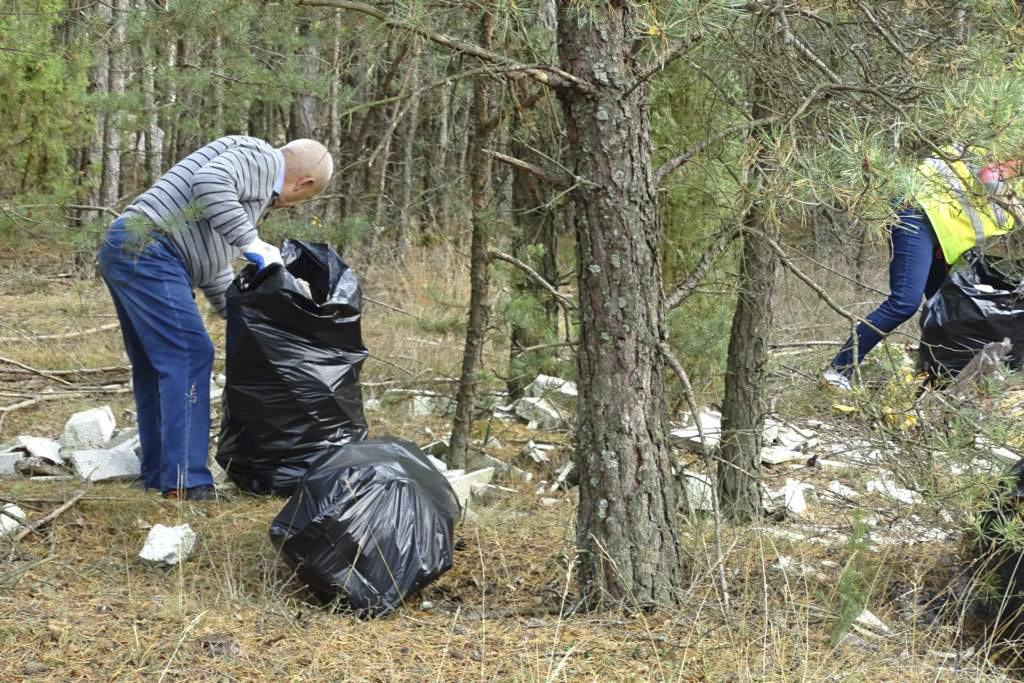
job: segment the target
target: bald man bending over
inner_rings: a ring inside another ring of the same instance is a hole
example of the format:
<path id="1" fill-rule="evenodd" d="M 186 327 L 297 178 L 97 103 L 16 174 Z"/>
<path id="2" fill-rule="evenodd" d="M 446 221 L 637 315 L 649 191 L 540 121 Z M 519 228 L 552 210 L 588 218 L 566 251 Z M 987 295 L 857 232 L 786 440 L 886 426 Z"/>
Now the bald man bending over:
<path id="1" fill-rule="evenodd" d="M 209 390 L 214 350 L 194 299 L 193 288 L 200 287 L 220 317 L 226 316 L 226 291 L 234 277 L 232 263 L 241 256 L 263 268 L 282 261 L 279 249 L 259 239 L 256 226 L 269 208 L 293 206 L 322 192 L 333 172 L 332 158 L 324 146 L 316 141 L 299 138 L 278 149 L 257 138 L 229 135 L 204 146 L 175 165 L 150 188 L 131 203 L 107 231 L 98 253 L 100 272 L 111 293 L 131 363 L 141 448 L 142 485 L 172 499 L 217 500 L 208 463 L 210 419 Z"/>

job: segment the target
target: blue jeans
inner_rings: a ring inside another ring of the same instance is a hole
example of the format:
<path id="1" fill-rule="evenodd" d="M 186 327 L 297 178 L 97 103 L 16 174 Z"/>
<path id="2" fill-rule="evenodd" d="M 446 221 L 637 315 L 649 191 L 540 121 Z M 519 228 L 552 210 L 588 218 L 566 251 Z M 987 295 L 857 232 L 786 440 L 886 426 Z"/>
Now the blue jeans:
<path id="1" fill-rule="evenodd" d="M 919 208 L 904 208 L 897 211 L 898 220 L 890 229 L 891 240 L 889 273 L 890 295 L 878 308 L 867 316 L 866 320 L 883 333 L 887 334 L 912 317 L 918 309 L 923 298 L 931 297 L 941 287 L 948 270 L 939 248 L 938 241 L 928 217 Z M 882 339 L 884 335 L 861 322 L 856 328 L 858 364 Z M 832 362 L 834 368 L 848 376 L 853 367 L 853 339 L 851 335 Z"/>
<path id="2" fill-rule="evenodd" d="M 119 218 L 108 228 L 98 253 L 100 272 L 111 293 L 132 368 L 133 387 L 141 445 L 141 469 L 144 486 L 165 491 L 213 484 L 208 465 L 210 415 L 209 394 L 214 348 L 203 324 L 184 265 L 176 249 L 166 238 L 155 234 L 139 236 L 138 230 L 126 231 L 123 218 Z"/>

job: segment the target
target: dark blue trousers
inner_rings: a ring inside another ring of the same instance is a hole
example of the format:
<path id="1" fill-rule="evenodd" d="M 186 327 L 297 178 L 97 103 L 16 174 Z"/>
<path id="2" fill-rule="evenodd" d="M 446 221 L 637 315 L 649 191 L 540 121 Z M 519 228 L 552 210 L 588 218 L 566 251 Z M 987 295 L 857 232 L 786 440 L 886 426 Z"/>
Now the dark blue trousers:
<path id="1" fill-rule="evenodd" d="M 941 287 L 948 270 L 939 248 L 937 237 L 927 216 L 919 208 L 905 208 L 897 211 L 897 221 L 891 227 L 889 279 L 890 283 L 890 295 L 878 308 L 867 316 L 866 320 L 883 333 L 887 334 L 912 317 L 921 305 L 922 297 L 931 297 Z M 884 335 L 861 322 L 855 329 L 857 340 L 857 364 L 881 341 Z M 834 368 L 848 375 L 853 369 L 853 336 L 850 337 L 832 362 Z"/>
<path id="2" fill-rule="evenodd" d="M 144 486 L 165 492 L 175 489 L 211 485 L 212 477 L 207 465 L 209 447 L 210 407 L 209 393 L 214 347 L 204 327 L 183 262 L 174 246 L 166 238 L 125 230 L 124 219 L 118 219 L 108 228 L 98 253 L 100 272 L 111 293 L 132 367 L 133 387 L 141 445 L 141 469 Z"/>

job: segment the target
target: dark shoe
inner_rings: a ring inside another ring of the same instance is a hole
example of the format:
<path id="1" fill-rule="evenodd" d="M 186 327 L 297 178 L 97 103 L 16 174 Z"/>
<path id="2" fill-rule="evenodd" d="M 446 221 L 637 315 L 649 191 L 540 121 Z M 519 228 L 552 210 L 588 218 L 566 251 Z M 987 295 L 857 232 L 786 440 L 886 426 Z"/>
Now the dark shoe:
<path id="1" fill-rule="evenodd" d="M 182 500 L 212 502 L 229 502 L 230 498 L 225 494 L 217 492 L 214 487 L 209 485 L 183 489 L 173 489 L 162 494 L 165 499 L 172 500 Z"/>

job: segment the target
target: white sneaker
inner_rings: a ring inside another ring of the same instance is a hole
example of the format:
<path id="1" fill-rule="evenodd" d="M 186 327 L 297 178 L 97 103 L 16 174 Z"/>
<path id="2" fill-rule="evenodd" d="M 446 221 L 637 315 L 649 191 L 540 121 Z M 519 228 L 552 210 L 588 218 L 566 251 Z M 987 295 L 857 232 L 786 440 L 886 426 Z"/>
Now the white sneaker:
<path id="1" fill-rule="evenodd" d="M 829 367 L 822 373 L 821 378 L 822 382 L 829 387 L 839 391 L 852 391 L 853 387 L 849 378 L 842 374 L 834 368 Z"/>

